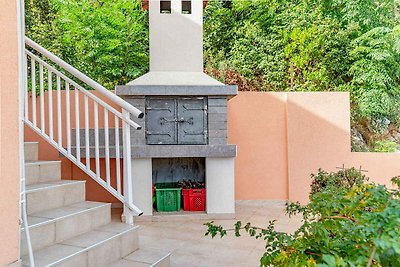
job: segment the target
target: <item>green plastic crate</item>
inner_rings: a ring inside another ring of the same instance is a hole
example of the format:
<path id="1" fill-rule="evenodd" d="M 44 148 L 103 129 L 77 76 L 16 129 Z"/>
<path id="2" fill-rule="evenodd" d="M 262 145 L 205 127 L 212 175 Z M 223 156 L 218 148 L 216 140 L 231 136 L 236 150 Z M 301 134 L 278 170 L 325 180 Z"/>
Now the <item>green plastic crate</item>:
<path id="1" fill-rule="evenodd" d="M 163 184 L 159 183 L 161 184 L 156 184 L 156 197 L 157 211 L 161 212 L 165 212 L 178 211 L 181 209 L 181 188 L 177 188 L 178 185 L 175 183 L 167 183 Z"/>

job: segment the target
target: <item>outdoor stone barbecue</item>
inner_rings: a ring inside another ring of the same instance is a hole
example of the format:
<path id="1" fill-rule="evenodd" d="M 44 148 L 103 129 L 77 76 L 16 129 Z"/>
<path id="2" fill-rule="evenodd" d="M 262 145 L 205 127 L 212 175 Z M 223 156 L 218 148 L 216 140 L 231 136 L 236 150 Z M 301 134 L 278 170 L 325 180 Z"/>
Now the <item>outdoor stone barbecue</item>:
<path id="1" fill-rule="evenodd" d="M 150 72 L 127 84 L 116 88 L 116 94 L 146 113 L 144 118 L 136 121 L 143 126 L 141 130 L 133 130 L 131 134 L 132 152 L 132 166 L 134 190 L 134 203 L 144 211 L 144 215 L 153 215 L 151 184 L 159 182 L 174 182 L 184 178 L 191 178 L 206 182 L 206 212 L 210 214 L 234 215 L 234 159 L 236 155 L 236 146 L 227 143 L 227 100 L 237 94 L 237 86 L 227 86 L 203 73 L 202 35 L 203 5 L 202 1 L 174 1 L 149 1 L 150 45 Z"/>
<path id="2" fill-rule="evenodd" d="M 236 94 L 236 86 L 184 86 L 164 85 L 160 86 L 127 84 L 129 85 L 117 87 L 117 94 L 133 105 L 145 111 L 145 118 L 138 122 L 143 126 L 142 130 L 132 132 L 131 137 L 133 156 L 138 158 L 147 157 L 192 157 L 196 156 L 207 157 L 231 157 L 236 155 L 236 145 L 227 145 L 227 97 Z"/>

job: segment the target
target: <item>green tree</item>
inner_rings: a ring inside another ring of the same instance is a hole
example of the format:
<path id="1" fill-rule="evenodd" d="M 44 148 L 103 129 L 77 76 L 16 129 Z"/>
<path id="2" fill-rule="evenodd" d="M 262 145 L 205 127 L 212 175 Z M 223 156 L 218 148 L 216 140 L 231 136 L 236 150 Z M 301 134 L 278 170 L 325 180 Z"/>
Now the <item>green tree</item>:
<path id="1" fill-rule="evenodd" d="M 400 114 L 400 25 L 393 28 L 383 27 L 375 28 L 360 36 L 352 42 L 353 49 L 350 54 L 354 61 L 350 68 L 349 72 L 353 78 L 351 84 L 353 102 L 356 103 L 357 113 L 362 117 L 367 117 L 372 118 L 379 122 L 386 118 L 398 123 Z"/>
<path id="2" fill-rule="evenodd" d="M 47 0 L 49 5 L 42 5 L 40 1 L 29 0 L 27 7 L 29 16 L 27 18 L 27 35 L 37 41 L 75 67 L 97 81 L 110 89 L 114 89 L 115 85 L 125 84 L 148 71 L 148 26 L 146 13 L 142 10 L 140 1 L 123 0 L 109 1 L 95 0 Z M 49 12 L 46 16 L 40 15 Z"/>
<path id="3" fill-rule="evenodd" d="M 224 82 L 238 84 L 240 90 L 293 91 L 351 91 L 352 125 L 356 126 L 366 121 L 368 125 L 364 127 L 369 136 L 364 136 L 367 141 L 373 136 L 372 142 L 386 131 L 388 124 L 399 121 L 398 92 L 400 85 L 397 73 L 399 69 L 396 42 L 399 38 L 396 29 L 400 25 L 399 2 L 392 0 L 373 0 L 363 1 L 331 0 L 327 1 L 305 0 L 294 1 L 282 0 L 233 0 L 229 6 L 222 1 L 215 0 L 209 2 L 205 20 L 205 60 L 207 72 Z M 386 58 L 376 58 L 384 53 Z"/>

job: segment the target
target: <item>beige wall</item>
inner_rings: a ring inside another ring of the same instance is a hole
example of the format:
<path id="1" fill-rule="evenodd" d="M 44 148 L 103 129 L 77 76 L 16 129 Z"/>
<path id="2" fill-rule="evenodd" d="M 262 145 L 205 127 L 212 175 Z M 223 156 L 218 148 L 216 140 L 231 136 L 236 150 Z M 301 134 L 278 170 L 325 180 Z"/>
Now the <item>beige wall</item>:
<path id="1" fill-rule="evenodd" d="M 1 183 L 0 190 L 0 267 L 18 260 L 18 248 L 19 202 L 19 139 L 18 116 L 18 44 L 17 21 L 16 1 L 11 1 L 1 0 L 0 3 L 0 94 L 0 179 Z"/>
<path id="2" fill-rule="evenodd" d="M 296 93 L 254 92 L 242 92 L 228 102 L 228 135 L 229 143 L 237 144 L 238 154 L 235 164 L 235 198 L 239 200 L 252 199 L 285 199 L 298 200 L 303 202 L 307 201 L 311 173 L 316 173 L 320 167 L 331 172 L 343 164 L 347 167 L 356 166 L 368 170 L 368 175 L 376 182 L 389 184 L 390 178 L 400 174 L 400 154 L 382 153 L 352 153 L 350 142 L 350 106 L 348 93 L 318 93 L 314 92 Z M 62 178 L 67 179 L 87 179 L 87 195 L 89 200 L 97 200 L 117 203 L 115 199 L 66 159 L 59 156 L 56 151 L 27 128 L 25 140 L 29 141 L 40 140 L 40 151 L 39 155 L 41 159 L 62 159 Z M 71 125 L 75 125 L 73 111 L 71 115 L 72 120 Z M 103 125 L 102 116 L 100 116 L 99 126 Z M 63 101 L 63 114 L 65 114 L 65 101 Z M 81 112 L 81 122 L 83 122 L 83 112 Z M 71 97 L 72 105 L 75 98 Z M 54 115 L 56 110 L 54 106 Z"/>

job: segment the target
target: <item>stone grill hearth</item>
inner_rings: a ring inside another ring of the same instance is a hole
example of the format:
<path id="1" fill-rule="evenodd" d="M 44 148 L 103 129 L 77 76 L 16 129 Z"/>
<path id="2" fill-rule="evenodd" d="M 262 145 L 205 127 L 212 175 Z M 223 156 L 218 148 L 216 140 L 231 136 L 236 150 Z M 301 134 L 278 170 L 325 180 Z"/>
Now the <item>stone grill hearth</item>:
<path id="1" fill-rule="evenodd" d="M 145 116 L 136 122 L 144 127 L 138 131 L 131 131 L 133 191 L 133 202 L 144 211 L 144 215 L 151 216 L 153 212 L 152 203 L 152 179 L 154 171 L 160 168 L 159 161 L 165 159 L 174 162 L 181 162 L 185 159 L 191 158 L 204 160 L 204 176 L 206 187 L 206 213 L 227 216 L 234 216 L 234 160 L 236 156 L 236 146 L 228 144 L 227 101 L 237 94 L 237 86 L 225 85 L 203 73 L 203 1 L 162 0 L 148 1 L 149 21 L 150 71 L 125 85 L 116 87 L 116 94 L 145 112 Z M 161 174 L 160 180 L 166 179 L 179 180 L 179 171 L 183 166 L 173 164 L 167 167 L 172 176 Z"/>
<path id="2" fill-rule="evenodd" d="M 182 167 L 178 164 L 172 164 L 162 167 L 164 173 L 159 174 L 161 162 L 181 162 L 185 159 L 202 159 L 204 163 L 204 178 L 207 191 L 206 202 L 206 213 L 213 214 L 234 215 L 234 159 L 236 155 L 236 145 L 228 144 L 227 135 L 227 103 L 229 98 L 237 94 L 237 87 L 220 84 L 216 81 L 214 85 L 207 85 L 205 79 L 209 82 L 211 78 L 201 73 L 193 74 L 198 80 L 200 85 L 153 85 L 141 84 L 141 77 L 125 86 L 118 86 L 116 92 L 121 97 L 131 104 L 145 111 L 145 117 L 137 122 L 143 126 L 142 130 L 131 132 L 133 174 L 134 184 L 139 184 L 144 186 L 147 190 L 139 189 L 134 193 L 135 201 L 145 211 L 144 216 L 153 214 L 150 190 L 153 183 L 162 181 L 175 182 L 185 178 L 190 179 L 181 173 Z M 153 180 L 156 171 L 158 180 Z M 146 75 L 156 75 L 150 73 Z"/>
<path id="3" fill-rule="evenodd" d="M 143 130 L 137 131 L 132 131 L 131 139 L 133 147 L 133 157 L 141 158 L 143 157 L 236 157 L 236 145 L 228 145 L 227 138 L 227 102 L 228 96 L 234 96 L 237 92 L 237 87 L 224 85 L 211 87 L 203 86 L 149 86 L 129 84 L 127 86 L 117 86 L 117 94 L 131 104 L 147 111 L 144 119 L 137 121 L 143 125 Z M 172 102 L 177 99 L 183 99 L 187 102 L 191 100 L 198 100 L 199 94 L 204 96 L 200 97 L 205 103 L 204 109 L 197 113 L 205 113 L 204 117 L 197 114 L 187 117 L 175 115 L 168 109 Z M 201 130 L 204 135 L 198 135 L 190 139 L 178 138 L 184 135 L 185 130 L 195 132 Z M 166 106 L 164 114 L 162 111 L 154 112 L 154 107 L 149 106 L 156 98 L 159 106 Z M 159 135 L 155 138 L 156 131 Z M 184 125 L 183 130 L 179 128 Z M 185 122 L 178 122 L 182 120 Z"/>

